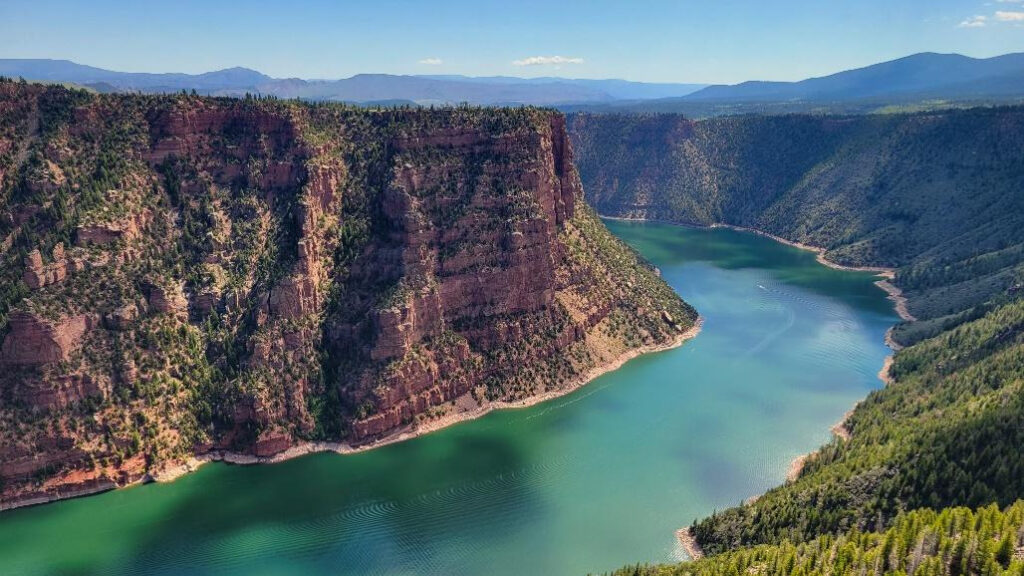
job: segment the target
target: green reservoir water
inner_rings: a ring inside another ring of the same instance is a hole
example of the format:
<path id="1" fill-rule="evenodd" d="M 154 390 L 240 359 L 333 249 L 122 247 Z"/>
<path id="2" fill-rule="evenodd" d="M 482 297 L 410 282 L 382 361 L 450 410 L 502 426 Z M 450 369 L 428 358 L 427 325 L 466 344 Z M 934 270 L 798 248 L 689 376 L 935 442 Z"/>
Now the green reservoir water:
<path id="1" fill-rule="evenodd" d="M 698 230 L 651 223 L 607 222 L 610 228 L 662 269 L 663 277 L 706 318 L 702 334 L 679 349 L 641 357 L 570 395 L 529 409 L 500 412 L 423 437 L 357 455 L 319 454 L 269 466 L 245 467 L 212 464 L 171 484 L 142 486 L 45 506 L 0 513 L 0 574 L 539 574 L 584 575 L 640 561 L 667 561 L 684 557 L 674 537 L 675 529 L 782 482 L 791 459 L 829 440 L 829 427 L 879 383 L 876 375 L 887 353 L 882 335 L 897 318 L 870 274 L 836 271 L 818 265 L 812 255 L 754 235 L 727 230 Z"/>

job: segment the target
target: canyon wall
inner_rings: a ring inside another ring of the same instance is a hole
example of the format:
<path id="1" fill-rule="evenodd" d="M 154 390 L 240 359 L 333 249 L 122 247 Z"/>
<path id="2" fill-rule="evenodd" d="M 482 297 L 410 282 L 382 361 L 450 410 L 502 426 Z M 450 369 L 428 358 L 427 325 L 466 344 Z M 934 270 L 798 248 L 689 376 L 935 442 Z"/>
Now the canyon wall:
<path id="1" fill-rule="evenodd" d="M 5 505 L 46 500 L 143 479 L 202 453 L 228 451 L 266 458 L 306 441 L 341 441 L 357 447 L 447 415 L 572 387 L 588 372 L 639 348 L 673 343 L 697 317 L 633 252 L 610 235 L 585 202 L 562 115 L 540 109 L 369 109 L 268 100 L 94 95 L 66 89 L 0 81 L 0 238 L 4 243 L 0 300 L 0 481 Z"/>

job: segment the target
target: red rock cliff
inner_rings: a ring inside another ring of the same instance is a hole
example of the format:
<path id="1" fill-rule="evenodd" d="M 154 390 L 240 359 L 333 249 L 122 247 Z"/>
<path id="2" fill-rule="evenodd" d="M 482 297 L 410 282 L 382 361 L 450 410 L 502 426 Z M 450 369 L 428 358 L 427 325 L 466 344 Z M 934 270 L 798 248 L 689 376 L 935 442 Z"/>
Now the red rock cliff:
<path id="1" fill-rule="evenodd" d="M 14 196 L 0 219 L 9 249 L 2 262 L 5 278 L 23 282 L 25 292 L 4 303 L 0 385 L 0 475 L 7 498 L 36 498 L 132 480 L 195 453 L 222 449 L 267 457 L 305 440 L 371 441 L 422 421 L 496 400 L 513 400 L 571 385 L 582 373 L 637 346 L 672 340 L 692 319 L 693 314 L 635 255 L 612 238 L 585 204 L 561 115 L 536 109 L 368 110 L 277 101 L 74 95 L 55 87 L 16 87 L 0 82 L 0 101 L 18 101 L 20 111 L 45 97 L 67 106 L 44 135 L 14 122 L 3 134 L 8 147 L 35 150 L 23 164 L 5 166 L 5 182 L 64 179 L 61 185 L 33 186 L 34 196 Z M 28 426 L 46 411 L 51 425 Z"/>

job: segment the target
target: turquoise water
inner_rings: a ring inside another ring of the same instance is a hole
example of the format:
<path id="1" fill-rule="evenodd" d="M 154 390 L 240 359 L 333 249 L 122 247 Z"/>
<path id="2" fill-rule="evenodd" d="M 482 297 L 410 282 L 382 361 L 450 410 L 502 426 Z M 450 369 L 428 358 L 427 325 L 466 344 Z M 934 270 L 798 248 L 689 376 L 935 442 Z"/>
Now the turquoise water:
<path id="1" fill-rule="evenodd" d="M 725 230 L 698 230 L 651 223 L 608 222 L 609 227 L 657 265 L 668 282 L 706 318 L 702 334 L 679 349 L 640 357 L 572 394 L 528 409 L 500 412 L 406 442 L 355 455 L 319 454 L 265 467 L 210 465 L 171 484 L 140 486 L 97 496 L 0 514 L 0 574 L 98 573 L 109 574 L 586 574 L 640 561 L 666 561 L 684 557 L 674 537 L 675 529 L 782 482 L 791 459 L 829 440 L 829 427 L 879 383 L 875 377 L 887 352 L 882 335 L 897 318 L 871 275 L 832 270 L 818 265 L 812 255 L 751 234 Z"/>

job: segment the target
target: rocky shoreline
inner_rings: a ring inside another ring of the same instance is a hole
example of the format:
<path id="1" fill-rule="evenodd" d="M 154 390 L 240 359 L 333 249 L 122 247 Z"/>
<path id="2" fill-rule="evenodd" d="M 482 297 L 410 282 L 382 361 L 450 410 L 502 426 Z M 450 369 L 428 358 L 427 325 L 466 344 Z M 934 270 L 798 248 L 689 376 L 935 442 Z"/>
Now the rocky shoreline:
<path id="1" fill-rule="evenodd" d="M 799 476 L 807 462 L 812 458 L 815 453 L 811 451 L 811 453 L 802 454 L 796 458 L 791 462 L 786 475 L 786 482 L 793 482 L 798 479 Z"/>
<path id="2" fill-rule="evenodd" d="M 706 555 L 693 534 L 690 528 L 686 527 L 676 531 L 676 538 L 686 553 L 693 562 L 701 559 Z"/>
<path id="3" fill-rule="evenodd" d="M 703 324 L 703 318 L 698 317 L 694 324 L 667 343 L 654 344 L 631 349 L 608 362 L 592 368 L 562 388 L 515 401 L 489 402 L 469 408 L 431 420 L 413 424 L 372 442 L 355 446 L 340 442 L 307 442 L 295 445 L 272 456 L 263 457 L 226 451 L 214 451 L 194 456 L 183 462 L 171 465 L 123 485 L 108 481 L 95 486 L 69 488 L 63 492 L 0 503 L 0 510 L 8 510 L 90 495 L 134 485 L 155 482 L 170 482 L 197 470 L 208 462 L 223 462 L 239 465 L 248 465 L 276 463 L 311 454 L 323 452 L 334 452 L 338 454 L 354 454 L 421 436 L 456 424 L 481 417 L 495 410 L 525 408 L 572 393 L 602 375 L 617 369 L 630 360 L 645 354 L 664 351 L 676 348 L 699 334 Z"/>
<path id="4" fill-rule="evenodd" d="M 160 482 L 171 481 L 196 469 L 203 464 L 213 461 L 222 461 L 233 464 L 246 465 L 280 462 L 318 452 L 334 452 L 340 454 L 353 454 L 415 438 L 463 422 L 476 419 L 496 410 L 525 408 L 572 393 L 602 375 L 617 369 L 630 360 L 642 355 L 676 348 L 699 334 L 704 318 L 698 318 L 694 325 L 668 343 L 648 345 L 630 350 L 611 361 L 591 369 L 562 388 L 519 400 L 489 402 L 412 425 L 372 442 L 355 446 L 345 443 L 321 442 L 308 442 L 295 445 L 288 449 L 272 456 L 265 457 L 229 452 L 213 452 L 198 456 L 187 462 L 152 476 L 152 480 Z"/>
<path id="5" fill-rule="evenodd" d="M 875 285 L 882 289 L 888 294 L 888 298 L 894 302 L 894 309 L 901 319 L 906 322 L 912 322 L 917 320 L 909 311 L 907 299 L 900 288 L 891 283 L 891 279 L 885 279 L 875 282 Z M 887 338 L 886 342 L 891 346 L 900 346 L 891 339 L 891 329 L 887 333 Z"/>
<path id="6" fill-rule="evenodd" d="M 100 479 L 69 488 L 60 492 L 31 496 L 24 499 L 7 502 L 0 502 L 0 512 L 15 509 L 45 504 L 57 501 L 77 498 L 105 492 L 119 488 L 116 483 L 108 479 Z"/>

